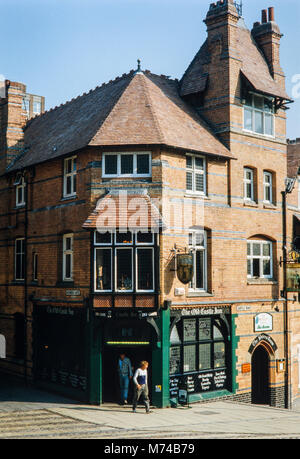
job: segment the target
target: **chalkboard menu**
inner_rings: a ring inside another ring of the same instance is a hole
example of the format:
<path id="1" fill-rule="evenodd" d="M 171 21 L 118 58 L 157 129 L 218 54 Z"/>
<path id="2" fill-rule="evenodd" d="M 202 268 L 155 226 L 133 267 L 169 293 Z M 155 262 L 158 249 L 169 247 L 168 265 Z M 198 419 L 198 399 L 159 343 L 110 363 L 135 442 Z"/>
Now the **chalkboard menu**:
<path id="1" fill-rule="evenodd" d="M 176 374 L 180 373 L 180 366 L 181 358 L 180 353 L 181 351 L 180 346 L 172 346 L 170 349 L 170 374 Z"/>
<path id="2" fill-rule="evenodd" d="M 193 319 L 185 319 L 183 323 L 183 337 L 184 341 L 195 341 L 196 339 L 196 319 L 192 318 Z"/>
<path id="3" fill-rule="evenodd" d="M 175 398 L 177 397 L 180 384 L 185 383 L 187 390 L 190 394 L 195 393 L 202 393 L 226 389 L 227 387 L 227 382 L 228 378 L 226 370 L 212 370 L 205 372 L 195 373 L 188 375 L 178 376 L 174 377 L 170 376 L 170 398 Z"/>

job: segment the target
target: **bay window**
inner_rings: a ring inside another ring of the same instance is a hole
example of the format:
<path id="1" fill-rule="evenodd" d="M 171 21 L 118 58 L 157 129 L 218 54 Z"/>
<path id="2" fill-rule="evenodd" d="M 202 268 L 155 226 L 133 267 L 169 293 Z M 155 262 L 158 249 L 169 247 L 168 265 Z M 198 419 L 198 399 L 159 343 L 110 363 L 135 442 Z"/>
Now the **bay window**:
<path id="1" fill-rule="evenodd" d="M 94 261 L 95 279 L 94 288 L 96 292 L 117 292 L 121 293 L 138 292 L 154 292 L 154 246 L 155 238 L 153 233 L 131 232 L 102 233 L 95 232 L 94 243 Z"/>

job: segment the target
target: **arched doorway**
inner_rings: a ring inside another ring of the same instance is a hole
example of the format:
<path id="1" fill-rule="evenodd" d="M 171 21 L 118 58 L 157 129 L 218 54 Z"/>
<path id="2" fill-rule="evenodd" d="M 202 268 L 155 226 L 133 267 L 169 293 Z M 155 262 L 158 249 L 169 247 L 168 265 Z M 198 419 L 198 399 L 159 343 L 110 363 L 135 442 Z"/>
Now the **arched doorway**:
<path id="1" fill-rule="evenodd" d="M 269 372 L 269 354 L 263 345 L 259 345 L 254 351 L 252 357 L 252 404 L 270 404 L 270 398 L 269 381 L 270 377 Z"/>

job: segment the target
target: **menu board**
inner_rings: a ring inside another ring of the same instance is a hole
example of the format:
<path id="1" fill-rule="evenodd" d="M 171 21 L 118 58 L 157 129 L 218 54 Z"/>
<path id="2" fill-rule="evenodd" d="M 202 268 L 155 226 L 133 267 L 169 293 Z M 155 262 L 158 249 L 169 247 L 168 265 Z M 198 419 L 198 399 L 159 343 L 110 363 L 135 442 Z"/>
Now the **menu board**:
<path id="1" fill-rule="evenodd" d="M 227 387 L 227 375 L 226 370 L 212 370 L 204 372 L 199 373 L 199 372 L 193 374 L 180 376 L 170 377 L 170 397 L 174 398 L 178 397 L 179 390 L 184 385 L 188 393 L 202 393 L 226 389 Z"/>
<path id="2" fill-rule="evenodd" d="M 178 396 L 179 386 L 180 379 L 176 377 L 172 377 L 174 378 L 170 378 L 170 397 L 173 398 Z"/>
<path id="3" fill-rule="evenodd" d="M 181 364 L 180 346 L 172 346 L 170 349 L 170 374 L 176 374 L 180 373 L 180 362 Z"/>
<path id="4" fill-rule="evenodd" d="M 183 322 L 183 337 L 184 341 L 196 341 L 196 319 L 192 318 L 193 319 L 185 319 Z"/>

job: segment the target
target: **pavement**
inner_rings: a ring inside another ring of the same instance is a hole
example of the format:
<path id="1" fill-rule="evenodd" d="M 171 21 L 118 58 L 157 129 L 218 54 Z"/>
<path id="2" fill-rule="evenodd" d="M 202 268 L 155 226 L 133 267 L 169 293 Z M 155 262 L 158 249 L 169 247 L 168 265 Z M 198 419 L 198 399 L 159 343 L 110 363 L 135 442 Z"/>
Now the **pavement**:
<path id="1" fill-rule="evenodd" d="M 95 406 L 80 404 L 72 400 L 29 387 L 25 387 L 21 382 L 10 381 L 0 376 L 0 439 L 42 439 L 79 438 L 126 439 L 190 439 L 205 438 L 248 439 L 265 438 L 272 439 L 287 438 L 300 439 L 300 409 L 299 402 L 292 411 L 268 407 L 223 401 L 217 401 L 204 404 L 193 404 L 190 408 L 186 407 L 159 409 L 153 409 L 151 414 L 146 414 L 142 406 L 138 407 L 137 413 L 132 413 L 131 406 L 122 406 L 110 404 Z"/>

